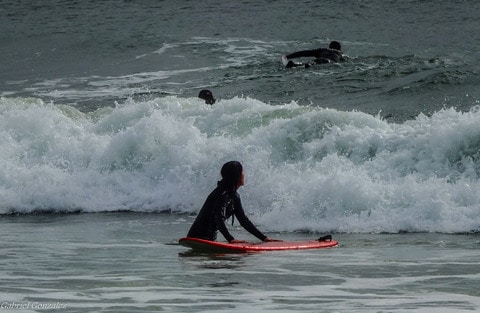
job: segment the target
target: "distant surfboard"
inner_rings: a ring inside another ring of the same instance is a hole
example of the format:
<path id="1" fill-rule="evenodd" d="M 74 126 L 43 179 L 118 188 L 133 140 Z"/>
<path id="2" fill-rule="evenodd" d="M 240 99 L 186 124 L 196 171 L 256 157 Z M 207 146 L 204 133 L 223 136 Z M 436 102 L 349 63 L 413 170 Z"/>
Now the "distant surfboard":
<path id="1" fill-rule="evenodd" d="M 239 253 L 244 252 L 280 251 L 287 250 L 294 250 L 317 249 L 334 247 L 338 245 L 337 240 L 332 240 L 330 235 L 327 235 L 316 240 L 298 241 L 260 242 L 250 243 L 252 242 L 244 243 L 231 243 L 211 241 L 202 239 L 186 237 L 179 240 L 179 243 L 184 246 L 200 252 L 212 252 L 216 253 L 235 252 Z"/>

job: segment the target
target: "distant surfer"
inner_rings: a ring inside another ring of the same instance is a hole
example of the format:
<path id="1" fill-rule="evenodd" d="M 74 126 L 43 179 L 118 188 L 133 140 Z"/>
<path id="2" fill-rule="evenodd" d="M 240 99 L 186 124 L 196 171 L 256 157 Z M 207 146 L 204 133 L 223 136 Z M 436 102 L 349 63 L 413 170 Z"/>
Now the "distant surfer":
<path id="1" fill-rule="evenodd" d="M 341 44 L 337 41 L 332 41 L 327 48 L 322 48 L 310 50 L 306 50 L 294 52 L 294 53 L 282 56 L 282 61 L 286 68 L 290 68 L 299 66 L 303 66 L 307 68 L 311 66 L 311 65 L 329 63 L 333 62 L 336 63 L 346 61 L 348 57 L 343 54 L 341 48 Z M 312 61 L 307 63 L 296 63 L 290 59 L 301 58 L 303 57 L 312 57 L 316 58 Z"/>
<path id="2" fill-rule="evenodd" d="M 217 231 L 220 231 L 225 238 L 230 243 L 245 243 L 246 241 L 234 239 L 228 230 L 225 224 L 225 220 L 232 217 L 232 225 L 235 217 L 246 230 L 259 239 L 263 241 L 281 241 L 268 238 L 262 232 L 258 230 L 245 214 L 237 189 L 244 184 L 244 175 L 243 168 L 240 162 L 236 161 L 231 161 L 224 164 L 221 170 L 222 180 L 217 183 L 217 187 L 213 190 L 207 198 L 190 229 L 187 236 L 190 237 L 204 239 L 212 241 L 216 241 Z"/>
<path id="3" fill-rule="evenodd" d="M 217 101 L 216 100 L 213 96 L 213 94 L 210 90 L 204 89 L 199 92 L 198 98 L 205 100 L 205 103 L 208 104 L 212 105 L 213 104 Z"/>

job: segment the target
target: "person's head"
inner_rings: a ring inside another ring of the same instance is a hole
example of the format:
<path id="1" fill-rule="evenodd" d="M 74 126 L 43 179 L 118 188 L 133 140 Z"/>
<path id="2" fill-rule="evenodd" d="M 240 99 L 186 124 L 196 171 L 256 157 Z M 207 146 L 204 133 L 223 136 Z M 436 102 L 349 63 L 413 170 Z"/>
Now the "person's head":
<path id="1" fill-rule="evenodd" d="M 332 41 L 329 46 L 330 49 L 341 50 L 341 44 L 337 41 Z"/>
<path id="2" fill-rule="evenodd" d="M 221 182 L 225 189 L 233 191 L 237 189 L 244 184 L 244 178 L 243 167 L 241 163 L 237 161 L 229 161 L 222 166 L 221 171 L 222 180 Z"/>
<path id="3" fill-rule="evenodd" d="M 210 105 L 214 104 L 216 100 L 215 100 L 211 91 L 209 90 L 203 89 L 205 90 L 201 90 L 198 96 L 201 99 L 205 100 L 205 103 Z"/>

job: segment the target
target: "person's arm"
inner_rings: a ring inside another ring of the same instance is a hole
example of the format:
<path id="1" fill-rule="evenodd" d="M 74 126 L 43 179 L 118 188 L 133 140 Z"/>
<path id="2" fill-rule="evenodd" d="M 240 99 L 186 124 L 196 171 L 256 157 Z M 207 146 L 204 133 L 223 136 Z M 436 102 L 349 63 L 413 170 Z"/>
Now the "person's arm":
<path id="1" fill-rule="evenodd" d="M 292 53 L 293 54 L 286 55 L 286 58 L 289 59 L 304 57 L 317 57 L 318 52 L 317 49 L 313 49 L 315 50 L 305 50 Z"/>
<path id="2" fill-rule="evenodd" d="M 235 215 L 240 223 L 242 227 L 243 227 L 249 232 L 260 240 L 264 241 L 269 238 L 260 231 L 255 226 L 248 218 L 245 214 L 244 210 L 242 206 L 241 201 L 239 196 L 238 196 L 234 198 L 235 204 Z"/>

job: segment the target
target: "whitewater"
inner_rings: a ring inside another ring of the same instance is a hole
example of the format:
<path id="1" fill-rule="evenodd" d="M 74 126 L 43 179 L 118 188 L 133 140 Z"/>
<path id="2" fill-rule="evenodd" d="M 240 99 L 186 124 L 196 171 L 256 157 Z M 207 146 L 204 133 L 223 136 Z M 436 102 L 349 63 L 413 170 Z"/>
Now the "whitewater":
<path id="1" fill-rule="evenodd" d="M 195 213 L 208 193 L 219 179 L 219 165 L 230 160 L 239 160 L 245 166 L 246 184 L 241 191 L 244 205 L 260 224 L 272 231 L 357 232 L 423 232 L 466 233 L 480 231 L 479 161 L 480 111 L 476 106 L 466 113 L 447 108 L 428 117 L 423 115 L 402 123 L 386 122 L 380 114 L 373 116 L 360 112 L 299 105 L 293 101 L 282 105 L 272 105 L 247 97 L 222 100 L 210 107 L 199 99 L 168 96 L 144 101 L 131 100 L 85 114 L 68 105 L 55 105 L 36 98 L 0 98 L 1 164 L 0 214 L 16 214 L 48 212 L 104 212 L 121 211 Z"/>

